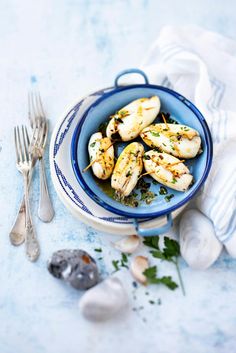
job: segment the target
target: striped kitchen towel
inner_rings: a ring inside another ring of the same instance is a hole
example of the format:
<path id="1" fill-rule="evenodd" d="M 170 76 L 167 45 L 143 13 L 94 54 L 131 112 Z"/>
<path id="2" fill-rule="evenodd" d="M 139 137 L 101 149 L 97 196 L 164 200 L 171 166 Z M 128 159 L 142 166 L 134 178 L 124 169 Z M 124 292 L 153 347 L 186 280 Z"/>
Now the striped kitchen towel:
<path id="1" fill-rule="evenodd" d="M 221 241 L 232 256 L 236 257 L 236 78 L 236 42 L 220 35 L 194 26 L 173 27 L 168 26 L 163 28 L 157 40 L 153 45 L 143 63 L 142 67 L 147 74 L 151 82 L 172 88 L 194 102 L 206 119 L 212 133 L 214 148 L 213 166 L 209 177 L 203 189 L 197 199 L 197 207 L 213 222 L 217 238 Z"/>

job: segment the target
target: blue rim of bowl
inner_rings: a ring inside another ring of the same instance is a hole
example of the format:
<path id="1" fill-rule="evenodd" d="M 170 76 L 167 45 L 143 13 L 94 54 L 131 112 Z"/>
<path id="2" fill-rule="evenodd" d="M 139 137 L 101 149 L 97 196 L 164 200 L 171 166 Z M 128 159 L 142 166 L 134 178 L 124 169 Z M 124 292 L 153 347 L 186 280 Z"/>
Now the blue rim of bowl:
<path id="1" fill-rule="evenodd" d="M 206 121 L 201 113 L 193 103 L 177 92 L 163 86 L 147 84 L 139 84 L 135 85 L 123 86 L 116 88 L 113 91 L 106 93 L 88 108 L 77 125 L 72 138 L 71 147 L 71 162 L 76 178 L 81 186 L 90 198 L 110 212 L 130 218 L 135 218 L 139 219 L 148 218 L 150 219 L 166 215 L 181 207 L 191 200 L 196 194 L 204 183 L 210 171 L 212 163 L 213 153 L 213 145 L 210 131 Z M 207 159 L 205 169 L 197 187 L 179 202 L 161 211 L 142 214 L 131 213 L 117 209 L 111 206 L 104 201 L 93 192 L 85 181 L 79 169 L 77 158 L 77 146 L 82 126 L 90 110 L 98 105 L 102 101 L 112 95 L 125 90 L 133 89 L 134 88 L 150 88 L 162 90 L 174 96 L 190 109 L 191 109 L 202 125 L 205 136 L 205 140 L 207 148 Z"/>

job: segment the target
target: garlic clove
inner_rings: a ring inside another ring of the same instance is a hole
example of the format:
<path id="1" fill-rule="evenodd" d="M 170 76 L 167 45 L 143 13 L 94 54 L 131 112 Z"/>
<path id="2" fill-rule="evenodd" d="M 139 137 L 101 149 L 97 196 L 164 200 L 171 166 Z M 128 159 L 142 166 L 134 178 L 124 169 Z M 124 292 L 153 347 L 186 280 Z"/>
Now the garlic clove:
<path id="1" fill-rule="evenodd" d="M 136 251 L 140 244 L 140 238 L 136 235 L 129 235 L 131 236 L 124 237 L 114 243 L 115 248 L 121 251 L 121 252 L 131 254 Z"/>
<path id="2" fill-rule="evenodd" d="M 149 266 L 149 262 L 147 257 L 141 256 L 136 256 L 131 263 L 130 268 L 131 273 L 136 280 L 140 283 L 144 285 L 147 284 L 147 279 L 145 275 L 143 273 Z"/>

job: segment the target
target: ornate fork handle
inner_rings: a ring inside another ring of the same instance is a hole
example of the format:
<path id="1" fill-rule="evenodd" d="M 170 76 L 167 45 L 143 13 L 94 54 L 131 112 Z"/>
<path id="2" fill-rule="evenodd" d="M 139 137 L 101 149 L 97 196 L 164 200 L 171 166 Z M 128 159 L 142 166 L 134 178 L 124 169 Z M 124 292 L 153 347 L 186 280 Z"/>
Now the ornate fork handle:
<path id="1" fill-rule="evenodd" d="M 26 230 L 26 218 L 25 201 L 25 197 L 23 196 L 18 213 L 17 214 L 14 224 L 11 230 L 9 235 L 10 239 L 12 245 L 17 246 L 21 245 L 25 240 Z M 28 181 L 28 190 L 30 187 L 33 171 L 34 166 L 37 160 L 36 158 L 32 160 L 32 169 L 29 174 Z"/>
<path id="2" fill-rule="evenodd" d="M 28 182 L 28 178 L 27 174 L 24 174 L 24 181 L 25 201 L 25 213 L 26 217 L 25 234 L 26 255 L 30 261 L 35 261 L 38 257 L 40 252 L 38 240 L 37 240 L 32 221 L 30 209 L 29 199 Z"/>
<path id="3" fill-rule="evenodd" d="M 38 213 L 39 218 L 44 222 L 49 222 L 53 219 L 54 215 L 54 211 L 50 197 L 48 190 L 48 189 L 45 170 L 43 158 L 39 158 L 40 170 L 40 195 Z"/>

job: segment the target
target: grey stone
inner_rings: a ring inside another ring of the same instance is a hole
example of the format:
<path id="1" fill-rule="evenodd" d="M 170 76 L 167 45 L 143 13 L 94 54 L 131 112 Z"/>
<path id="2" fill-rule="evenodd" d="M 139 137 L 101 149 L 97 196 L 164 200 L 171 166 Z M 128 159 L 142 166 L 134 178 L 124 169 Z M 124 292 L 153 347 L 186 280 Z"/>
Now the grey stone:
<path id="1" fill-rule="evenodd" d="M 98 283 L 99 279 L 99 275 L 96 263 L 94 259 L 86 252 L 82 250 L 78 249 L 66 249 L 64 250 L 59 250 L 54 253 L 51 258 L 48 262 L 48 270 L 54 277 L 65 280 L 67 282 L 74 288 L 83 290 L 88 289 L 92 287 Z"/>

